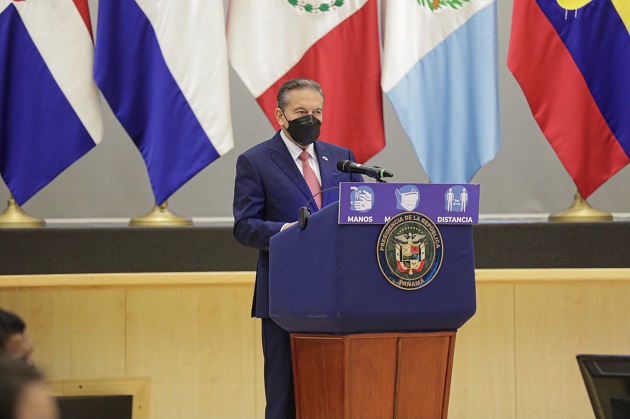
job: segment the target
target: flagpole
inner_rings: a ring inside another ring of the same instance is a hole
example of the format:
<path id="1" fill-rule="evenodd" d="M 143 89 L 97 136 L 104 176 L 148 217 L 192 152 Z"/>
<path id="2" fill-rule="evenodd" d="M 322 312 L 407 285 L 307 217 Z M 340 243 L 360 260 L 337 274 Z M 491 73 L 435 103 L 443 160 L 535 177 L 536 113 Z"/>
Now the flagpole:
<path id="1" fill-rule="evenodd" d="M 138 226 L 151 227 L 172 227 L 191 226 L 193 225 L 192 220 L 175 214 L 169 210 L 167 201 L 165 201 L 159 205 L 155 204 L 154 208 L 148 213 L 142 216 L 139 216 L 131 219 L 129 225 L 134 227 Z"/>
<path id="2" fill-rule="evenodd" d="M 611 213 L 607 213 L 596 209 L 590 206 L 590 205 L 581 195 L 578 191 L 575 195 L 573 204 L 567 210 L 552 214 L 547 219 L 552 222 L 586 222 L 609 221 L 613 221 L 613 217 Z"/>
<path id="3" fill-rule="evenodd" d="M 32 228 L 45 226 L 45 222 L 44 220 L 27 215 L 20 207 L 15 200 L 14 196 L 11 193 L 6 209 L 0 216 L 0 228 Z"/>

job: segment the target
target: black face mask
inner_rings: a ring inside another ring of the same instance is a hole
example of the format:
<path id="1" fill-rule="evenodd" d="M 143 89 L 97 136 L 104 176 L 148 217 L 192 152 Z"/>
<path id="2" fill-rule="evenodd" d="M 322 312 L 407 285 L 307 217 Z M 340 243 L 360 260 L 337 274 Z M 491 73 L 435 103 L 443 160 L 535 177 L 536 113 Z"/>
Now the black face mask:
<path id="1" fill-rule="evenodd" d="M 290 121 L 288 126 L 286 129 L 294 141 L 301 146 L 307 146 L 315 142 L 318 138 L 320 134 L 321 121 L 311 114 L 308 114 Z"/>

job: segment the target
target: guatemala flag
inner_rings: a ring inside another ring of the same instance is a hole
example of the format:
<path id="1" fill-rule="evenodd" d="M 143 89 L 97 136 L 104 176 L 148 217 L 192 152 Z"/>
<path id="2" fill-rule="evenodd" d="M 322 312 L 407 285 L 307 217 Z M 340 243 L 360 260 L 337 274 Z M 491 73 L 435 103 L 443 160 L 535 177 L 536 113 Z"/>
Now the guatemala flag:
<path id="1" fill-rule="evenodd" d="M 228 70 L 223 5 L 223 0 L 100 0 L 99 7 L 94 78 L 117 117 L 140 151 L 145 161 L 157 204 L 161 204 L 180 187 L 201 170 L 234 147 L 230 111 Z"/>
<path id="2" fill-rule="evenodd" d="M 99 91 L 92 78 L 94 52 L 87 0 L 23 1 L 0 0 L 0 173 L 17 203 L 21 205 L 102 140 L 103 128 Z"/>
<path id="3" fill-rule="evenodd" d="M 500 147 L 498 87 L 497 25 L 495 0 L 383 0 L 384 30 L 384 56 L 382 85 L 418 155 L 419 160 L 431 181 L 435 183 L 468 183 L 481 167 L 495 157 Z"/>

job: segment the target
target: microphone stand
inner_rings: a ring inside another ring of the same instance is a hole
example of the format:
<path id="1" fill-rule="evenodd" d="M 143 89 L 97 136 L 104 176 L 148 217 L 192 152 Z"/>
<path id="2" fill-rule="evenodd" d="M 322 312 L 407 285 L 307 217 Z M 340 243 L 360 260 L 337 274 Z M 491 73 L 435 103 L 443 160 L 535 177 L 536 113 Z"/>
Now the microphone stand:
<path id="1" fill-rule="evenodd" d="M 329 191 L 335 189 L 339 189 L 339 187 L 331 187 L 322 190 L 315 194 L 312 198 L 308 200 L 305 206 L 299 208 L 298 213 L 298 225 L 300 230 L 304 230 L 307 226 L 308 222 L 308 218 L 311 213 L 307 206 L 312 202 L 315 197 L 321 194 L 326 191 Z"/>

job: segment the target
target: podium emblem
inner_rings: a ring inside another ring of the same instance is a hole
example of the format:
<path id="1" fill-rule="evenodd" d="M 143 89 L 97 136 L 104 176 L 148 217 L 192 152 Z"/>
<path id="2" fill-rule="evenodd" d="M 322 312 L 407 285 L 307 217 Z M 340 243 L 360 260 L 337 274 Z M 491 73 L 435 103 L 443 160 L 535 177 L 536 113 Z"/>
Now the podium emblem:
<path id="1" fill-rule="evenodd" d="M 405 212 L 392 217 L 384 226 L 379 236 L 377 244 L 377 258 L 381 271 L 385 277 L 392 285 L 405 290 L 417 290 L 429 284 L 437 274 L 441 266 L 443 254 L 443 241 L 438 228 L 433 221 L 423 214 L 415 212 Z"/>

